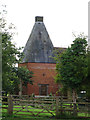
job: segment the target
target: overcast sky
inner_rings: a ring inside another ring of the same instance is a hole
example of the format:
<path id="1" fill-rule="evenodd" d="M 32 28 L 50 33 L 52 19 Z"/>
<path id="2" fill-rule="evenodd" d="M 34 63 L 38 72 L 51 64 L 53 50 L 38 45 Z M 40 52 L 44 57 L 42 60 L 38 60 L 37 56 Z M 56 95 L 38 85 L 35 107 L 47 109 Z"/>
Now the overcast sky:
<path id="1" fill-rule="evenodd" d="M 14 41 L 16 42 L 17 46 L 25 46 L 35 22 L 35 16 L 43 16 L 44 18 L 44 23 L 51 39 L 54 46 L 57 47 L 67 47 L 71 44 L 74 39 L 72 33 L 72 32 L 76 34 L 76 35 L 84 31 L 85 35 L 88 35 L 88 1 L 90 0 L 2 0 L 1 4 L 3 4 L 7 6 L 6 8 L 7 12 L 7 19 L 8 23 L 13 23 L 16 27 L 16 31 L 19 34 L 14 37 Z"/>

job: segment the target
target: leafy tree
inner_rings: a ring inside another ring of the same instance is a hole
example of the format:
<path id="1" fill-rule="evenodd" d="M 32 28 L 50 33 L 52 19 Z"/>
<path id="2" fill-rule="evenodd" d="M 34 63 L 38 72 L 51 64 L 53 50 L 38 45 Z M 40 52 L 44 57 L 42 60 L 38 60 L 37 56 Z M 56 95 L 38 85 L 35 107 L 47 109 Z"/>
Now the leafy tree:
<path id="1" fill-rule="evenodd" d="M 10 33 L 7 32 L 3 32 L 1 33 L 2 35 L 2 78 L 3 82 L 2 80 L 2 86 L 3 90 L 8 91 L 6 92 L 11 91 L 12 87 L 12 80 L 11 82 L 12 75 L 16 80 L 16 76 L 15 73 L 12 73 L 12 69 L 15 67 L 16 63 L 19 63 L 19 57 L 23 56 L 22 55 L 19 50 L 19 48 L 18 50 L 12 42 L 11 43 L 12 36 L 8 34 Z"/>
<path id="2" fill-rule="evenodd" d="M 73 92 L 73 100 L 75 103 L 76 99 L 76 92 L 80 90 L 81 87 L 80 87 L 85 80 L 86 80 L 88 68 L 87 61 L 87 49 L 86 51 L 87 44 L 86 37 L 80 36 L 78 36 L 73 42 L 73 43 L 70 48 L 69 46 L 66 51 L 62 54 L 58 54 L 55 59 L 56 59 L 56 69 L 57 71 L 56 82 L 59 83 L 61 82 L 63 85 L 63 87 L 71 88 Z"/>
<path id="3" fill-rule="evenodd" d="M 28 70 L 26 67 L 18 67 L 18 68 L 14 68 L 14 71 L 15 72 L 17 77 L 18 77 L 19 83 L 18 84 L 16 83 L 16 86 L 19 86 L 20 90 L 19 90 L 19 95 L 22 95 L 22 91 L 23 91 L 23 86 L 27 87 L 27 85 L 28 83 L 33 84 L 33 80 L 30 79 L 33 77 L 33 72 Z M 14 82 L 15 82 L 15 81 Z M 15 84 L 15 83 L 14 83 Z"/>
<path id="4" fill-rule="evenodd" d="M 2 89 L 8 93 L 14 93 L 15 91 L 19 91 L 18 86 L 19 82 L 20 84 L 20 79 L 22 79 L 23 83 L 25 83 L 26 86 L 27 82 L 32 83 L 32 81 L 28 79 L 30 79 L 32 75 L 32 72 L 29 72 L 29 70 L 25 68 L 17 68 L 17 70 L 15 70 L 16 66 L 15 68 L 16 64 L 20 63 L 21 59 L 23 55 L 24 54 L 19 51 L 23 48 L 16 48 L 16 46 L 12 43 L 13 37 L 14 34 L 11 31 L 10 33 L 10 28 L 12 31 L 13 26 L 12 25 L 14 24 L 11 24 L 8 28 L 7 26 L 5 18 L 2 16 L 0 19 L 0 25 L 1 29 L 0 30 L 0 34 L 2 37 Z M 20 76 L 21 74 L 22 76 L 22 77 Z"/>
<path id="5" fill-rule="evenodd" d="M 90 48 L 88 48 L 87 51 L 87 62 L 88 60 L 87 64 L 88 63 L 87 76 L 84 82 L 83 81 L 82 90 L 84 90 L 86 91 L 86 96 L 89 101 L 90 101 Z"/>

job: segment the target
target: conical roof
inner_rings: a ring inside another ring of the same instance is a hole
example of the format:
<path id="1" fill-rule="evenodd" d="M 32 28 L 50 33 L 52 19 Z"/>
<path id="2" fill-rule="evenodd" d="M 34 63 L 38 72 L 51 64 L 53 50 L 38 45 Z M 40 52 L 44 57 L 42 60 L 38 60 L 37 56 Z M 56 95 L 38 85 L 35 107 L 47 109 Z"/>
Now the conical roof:
<path id="1" fill-rule="evenodd" d="M 29 38 L 26 44 L 23 53 L 24 51 L 24 57 L 23 62 L 37 62 L 41 63 L 39 62 L 43 63 L 41 62 L 46 63 L 54 63 L 54 61 L 52 57 L 50 56 L 53 56 L 53 45 L 50 39 L 49 35 L 43 22 L 43 17 L 41 17 L 37 16 L 36 18 L 35 16 L 35 23 Z"/>

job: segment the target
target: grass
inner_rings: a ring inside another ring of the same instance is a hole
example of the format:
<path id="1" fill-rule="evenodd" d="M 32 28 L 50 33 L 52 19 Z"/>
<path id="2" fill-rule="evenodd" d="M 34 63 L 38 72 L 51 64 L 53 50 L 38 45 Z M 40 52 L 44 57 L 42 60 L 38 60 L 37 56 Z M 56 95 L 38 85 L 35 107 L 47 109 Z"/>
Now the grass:
<path id="1" fill-rule="evenodd" d="M 23 114 L 21 115 L 25 118 L 27 117 L 31 118 L 32 114 L 32 113 L 26 111 L 28 110 L 25 109 L 21 111 L 16 114 L 18 115 L 14 115 L 15 118 L 17 117 L 15 116 L 19 117 L 20 115 L 19 114 Z M 36 116 L 37 113 L 42 111 L 44 109 L 40 109 L 32 107 L 28 107 L 29 110 L 30 108 L 30 111 L 34 113 Z M 43 117 L 48 116 L 49 117 L 53 116 L 49 113 L 40 113 L 39 115 Z M 9 115 L 6 115 L 7 111 L 7 110 L 8 109 L 2 109 L 2 112 L 4 117 L 7 116 Z M 22 107 L 20 106 L 16 106 L 14 107 L 14 110 L 18 110 L 17 111 L 19 110 L 22 109 L 18 107 Z M 7 107 L 7 105 L 3 105 L 3 107 Z M 16 111 L 14 111 L 12 112 L 15 114 Z M 54 111 L 53 112 L 52 110 L 53 114 L 55 114 Z M 47 112 L 45 109 L 44 112 Z M 25 114 L 27 115 L 22 115 L 24 114 Z M 27 112 L 22 112 L 25 111 Z M 36 119 L 35 116 L 34 118 Z M 24 105 L 23 107 L 25 107 Z M 16 107 L 17 107 L 16 109 L 15 107 Z M 6 118 L 5 117 L 5 119 L 6 119 Z M 11 117 L 11 119 L 12 119 L 12 118 Z"/>
<path id="2" fill-rule="evenodd" d="M 14 114 L 11 116 L 10 117 L 7 113 L 7 110 L 6 109 L 2 109 L 3 117 L 3 119 L 1 120 L 55 120 L 53 119 L 58 120 L 60 119 L 56 119 L 54 116 L 52 119 L 52 115 L 49 113 L 40 113 L 40 117 L 38 117 L 32 116 L 32 114 L 28 112 L 20 112 L 16 114 L 18 115 L 16 115 L 15 114 L 16 111 L 14 111 Z M 44 109 L 40 109 L 29 106 L 28 109 L 30 109 L 30 112 L 31 110 L 34 114 L 38 114 L 34 112 L 37 112 L 35 111 L 39 112 L 43 110 Z M 78 117 L 79 116 L 85 117 L 87 115 L 84 113 L 78 113 Z M 22 109 L 18 107 L 22 107 L 18 105 L 19 106 L 15 106 L 14 109 L 14 110 L 19 110 Z M 68 112 L 64 113 L 68 115 L 64 116 L 66 115 L 61 116 L 64 117 L 67 119 L 69 115 L 66 113 Z M 82 118 L 82 120 L 89 120 L 90 118 L 88 119 L 89 118 L 85 119 L 87 118 Z M 3 107 L 8 107 L 8 105 L 3 105 Z M 55 115 L 55 111 L 52 111 L 54 115 Z M 88 117 L 90 117 L 90 114 L 87 114 Z M 23 115 L 24 114 L 26 113 L 28 115 Z M 46 110 L 43 112 L 48 112 Z M 59 120 L 64 120 L 62 118 Z M 25 108 L 24 111 L 27 111 Z M 23 114 L 21 115 L 19 115 L 18 114 Z M 61 115 L 57 116 L 60 117 L 60 116 Z M 76 119 L 79 120 L 79 119 L 80 118 Z M 72 120 L 74 119 L 73 117 Z M 25 107 L 24 105 L 23 107 Z M 16 107 L 18 108 L 15 108 Z M 49 117 L 46 117 L 47 116 Z"/>
<path id="3" fill-rule="evenodd" d="M 14 116 L 16 115 L 12 116 L 7 116 L 3 117 L 3 119 L 1 120 L 52 120 L 48 117 L 39 117 L 29 116 L 31 117 L 23 116 L 23 117 L 19 115 L 20 116 Z"/>
<path id="4" fill-rule="evenodd" d="M 62 115 L 62 118 L 57 118 L 57 119 L 54 117 L 44 117 L 46 116 L 42 117 L 44 116 L 40 117 L 30 116 L 28 117 L 24 115 L 23 116 L 19 115 L 14 115 L 10 116 L 7 114 L 3 114 L 3 119 L 1 120 L 68 120 L 66 119 L 71 120 L 81 120 L 81 118 L 75 118 L 77 117 L 73 118 L 75 117 L 64 116 L 64 119 Z M 82 120 L 90 120 L 90 118 L 82 118 Z M 69 119 L 70 118 L 72 119 Z"/>
<path id="5" fill-rule="evenodd" d="M 3 116 L 2 120 L 90 120 L 90 118 L 81 118 L 83 119 L 79 118 L 74 118 L 68 119 L 68 117 L 64 118 L 65 119 L 61 118 L 58 118 L 58 119 L 54 117 L 37 117 L 31 116 L 28 118 L 27 116 L 23 116 L 23 117 L 19 115 L 20 116 L 16 116 L 14 115 L 10 116 L 7 114 L 3 115 Z"/>

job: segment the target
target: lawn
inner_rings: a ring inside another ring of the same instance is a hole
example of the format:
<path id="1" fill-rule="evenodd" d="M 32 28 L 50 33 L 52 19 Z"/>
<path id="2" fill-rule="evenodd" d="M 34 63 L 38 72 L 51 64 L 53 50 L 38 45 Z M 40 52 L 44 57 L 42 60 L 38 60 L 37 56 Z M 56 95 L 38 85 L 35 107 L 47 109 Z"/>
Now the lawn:
<path id="1" fill-rule="evenodd" d="M 30 116 L 29 118 L 26 116 L 21 117 L 23 116 L 14 116 L 16 115 L 11 116 L 5 115 L 4 117 L 4 114 L 2 120 L 68 120 L 66 119 L 71 120 L 90 120 L 90 118 L 72 118 L 68 119 L 68 118 L 63 119 L 59 118 L 61 119 L 57 119 L 54 117 L 38 117 Z"/>
<path id="2" fill-rule="evenodd" d="M 71 120 L 90 120 L 90 118 L 73 118 L 67 119 L 69 118 L 61 119 L 62 118 L 58 119 L 54 117 L 37 117 L 31 116 L 28 118 L 27 116 L 23 116 L 23 117 L 19 115 L 19 116 L 12 115 L 12 116 L 5 115 L 4 117 L 4 114 L 2 120 L 68 120 L 66 119 Z"/>
<path id="3" fill-rule="evenodd" d="M 44 110 L 44 113 L 42 112 L 43 111 L 43 109 L 35 108 L 35 107 L 28 106 L 27 108 L 23 109 L 19 107 L 23 107 L 18 105 L 18 106 L 14 106 L 13 113 L 15 114 L 16 113 L 17 115 L 20 114 L 21 115 L 22 114 L 22 115 L 25 114 L 29 116 L 32 115 L 32 112 L 35 115 L 38 114 L 40 111 L 41 113 L 39 114 L 40 116 L 48 116 L 51 117 L 52 115 L 51 113 L 48 113 L 48 111 L 47 110 Z M 4 108 L 2 109 L 2 113 L 7 113 L 7 109 L 4 109 Z M 55 111 L 49 111 L 53 113 L 53 115 L 55 115 Z M 8 107 L 8 105 L 3 105 L 3 107 Z M 25 106 L 23 106 L 24 108 Z M 18 113 L 17 111 L 19 111 Z M 30 111 L 29 113 L 28 111 Z M 22 109 L 22 110 L 21 109 Z M 20 110 L 21 110 L 21 111 Z M 17 113 L 16 112 L 17 112 Z"/>
<path id="4" fill-rule="evenodd" d="M 24 117 L 20 116 L 10 116 L 12 117 L 8 116 L 5 116 L 5 118 L 4 116 L 2 120 L 52 120 L 48 117 L 39 117 L 29 116 L 31 117 L 23 116 Z"/>
<path id="5" fill-rule="evenodd" d="M 12 112 L 14 113 L 12 116 L 9 116 L 7 113 L 7 109 L 3 109 L 2 111 L 3 115 L 3 119 L 1 120 L 59 120 L 59 119 L 56 119 L 55 117 L 51 117 L 53 116 L 49 113 L 40 113 L 40 115 L 39 113 L 40 117 L 32 116 L 32 114 L 28 112 L 26 112 L 20 111 L 19 113 L 18 112 L 16 116 L 15 113 L 16 111 Z M 44 109 L 40 109 L 29 106 L 28 109 L 30 109 L 30 112 L 31 110 L 34 114 L 38 114 L 37 113 L 34 112 L 38 111 L 36 112 L 40 112 Z M 78 113 L 78 117 L 79 116 L 85 117 L 86 115 L 85 113 Z M 18 106 L 16 106 L 15 105 L 14 110 L 20 110 L 19 106 L 20 108 L 19 104 Z M 82 118 L 82 120 L 90 120 L 90 118 L 85 119 L 87 118 Z M 8 105 L 3 105 L 3 107 L 8 107 Z M 55 111 L 51 111 L 52 112 L 55 116 Z M 46 110 L 43 112 L 48 112 Z M 86 116 L 90 117 L 90 115 L 88 115 Z M 24 111 L 27 111 L 25 108 Z M 65 120 L 68 118 L 67 117 L 66 115 L 66 118 Z M 21 115 L 17 115 L 19 114 L 23 114 Z M 24 114 L 28 114 L 26 115 L 22 115 Z M 65 119 L 60 119 L 61 120 L 63 120 Z M 72 120 L 74 120 L 73 117 Z M 79 118 L 76 119 L 79 120 Z M 24 105 L 23 107 L 25 107 Z"/>

